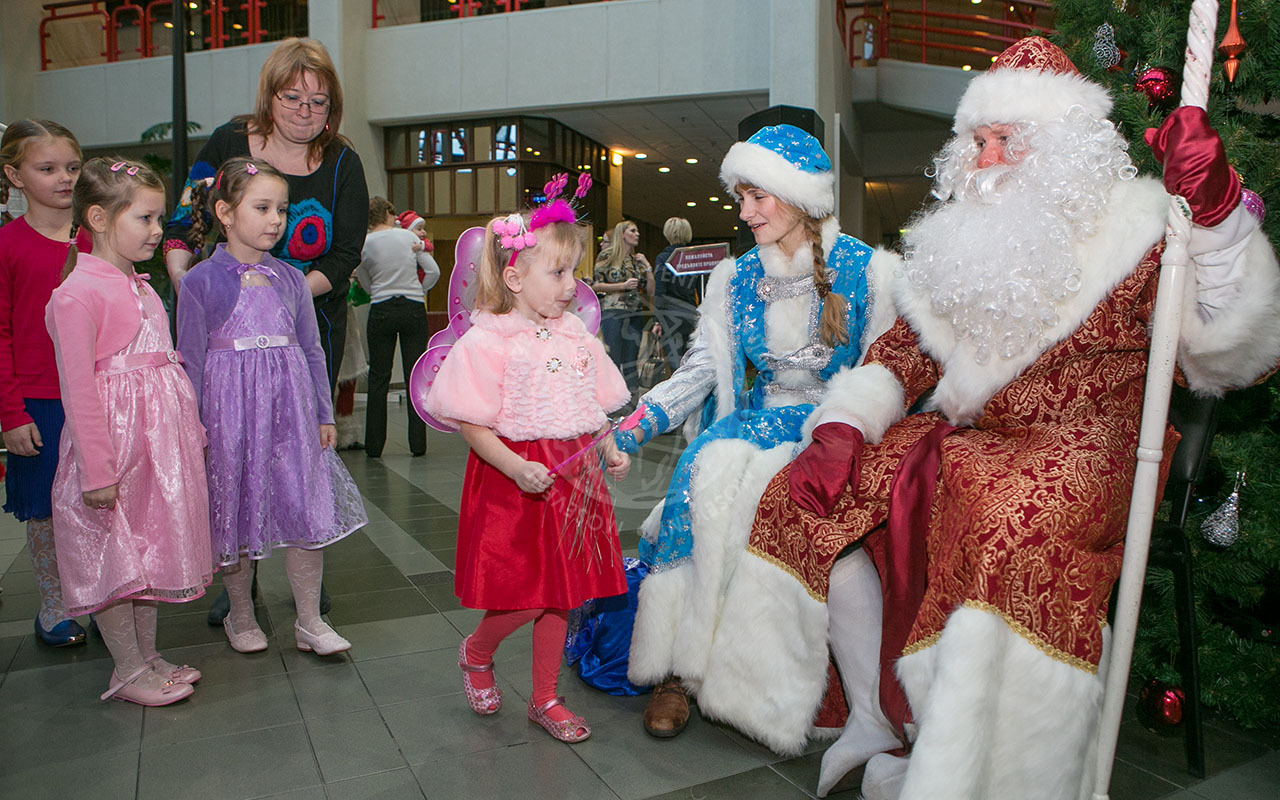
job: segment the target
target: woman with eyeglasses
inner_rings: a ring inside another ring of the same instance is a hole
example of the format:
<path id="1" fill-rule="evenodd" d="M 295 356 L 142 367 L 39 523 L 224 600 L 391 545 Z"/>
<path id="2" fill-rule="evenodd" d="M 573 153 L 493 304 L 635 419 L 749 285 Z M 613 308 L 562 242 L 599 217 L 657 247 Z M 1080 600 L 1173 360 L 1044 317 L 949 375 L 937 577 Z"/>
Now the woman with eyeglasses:
<path id="1" fill-rule="evenodd" d="M 198 258 L 191 229 L 196 213 L 209 218 L 209 209 L 191 207 L 195 184 L 214 181 L 219 166 L 232 157 L 243 156 L 264 160 L 283 174 L 288 185 L 289 207 L 285 232 L 271 254 L 304 272 L 314 301 L 321 347 L 324 353 L 331 392 L 335 386 L 345 346 L 350 277 L 360 262 L 368 212 L 368 193 L 362 163 L 348 139 L 338 132 L 342 119 L 343 95 L 334 65 L 324 46 L 314 39 L 285 39 L 272 51 L 261 69 L 254 113 L 236 117 L 216 130 L 200 150 L 165 233 L 164 257 L 169 276 L 180 292 L 180 279 Z M 209 611 L 209 624 L 220 625 L 229 610 L 225 590 Z M 238 292 L 239 279 L 226 285 L 225 297 L 213 296 L 230 310 Z M 329 598 L 322 585 L 321 613 L 328 613 Z"/>
<path id="2" fill-rule="evenodd" d="M 231 157 L 244 156 L 261 159 L 283 173 L 288 183 L 290 204 L 285 234 L 271 253 L 304 272 L 314 299 L 321 344 L 332 389 L 342 360 L 346 331 L 346 300 L 352 272 L 360 262 L 368 209 L 368 196 L 362 162 L 347 139 L 339 133 L 344 99 L 333 62 L 322 44 L 314 40 L 293 38 L 282 41 L 264 62 L 260 75 L 254 113 L 236 117 L 215 130 L 198 154 L 181 197 L 166 230 L 163 248 L 167 270 L 175 286 L 197 258 L 190 233 L 195 213 L 208 215 L 208 209 L 192 209 L 191 196 L 197 182 L 212 181 L 219 166 Z"/>

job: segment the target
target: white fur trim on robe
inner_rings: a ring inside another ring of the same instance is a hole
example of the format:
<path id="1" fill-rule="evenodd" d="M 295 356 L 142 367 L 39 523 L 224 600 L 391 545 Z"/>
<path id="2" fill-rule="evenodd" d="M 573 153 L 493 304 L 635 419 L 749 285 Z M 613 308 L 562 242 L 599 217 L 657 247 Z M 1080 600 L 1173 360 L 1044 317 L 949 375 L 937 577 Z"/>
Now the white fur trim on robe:
<path id="1" fill-rule="evenodd" d="M 1189 281 L 1183 304 L 1178 359 L 1191 388 L 1198 394 L 1220 396 L 1227 390 L 1247 386 L 1272 369 L 1280 358 L 1280 271 L 1277 267 L 1276 254 L 1254 218 L 1240 205 L 1220 224 L 1210 229 L 1194 226 L 1187 251 L 1196 260 L 1195 279 Z M 1228 272 L 1232 286 L 1213 290 L 1215 309 L 1200 306 L 1207 293 L 1201 285 L 1214 282 L 1218 272 Z"/>
<path id="2" fill-rule="evenodd" d="M 800 754 L 813 730 L 813 723 L 827 684 L 827 606 L 810 595 L 789 573 L 753 554 L 747 554 L 738 568 L 737 576 L 726 595 L 721 621 L 715 636 L 698 700 L 701 714 L 727 723 L 782 755 Z"/>
<path id="3" fill-rule="evenodd" d="M 648 575 L 641 584 L 628 668 L 628 678 L 639 685 L 655 683 L 675 674 L 697 693 L 704 676 L 713 634 L 720 623 L 726 588 L 731 585 L 743 556 L 760 497 L 769 481 L 793 456 L 795 444 L 789 443 L 764 451 L 745 441 L 728 439 L 707 443 L 699 454 L 690 492 L 699 501 L 691 505 L 691 523 L 694 540 L 692 558 L 678 567 Z"/>
<path id="4" fill-rule="evenodd" d="M 1054 659 L 1008 627 L 999 615 L 965 605 L 952 613 L 935 644 L 898 660 L 896 670 L 913 710 L 919 736 L 914 745 L 900 800 L 1015 798 L 1022 800 L 1074 800 L 1091 790 L 1096 733 L 1105 675 L 1090 673 Z M 1110 631 L 1103 629 L 1103 666 L 1108 660 Z"/>

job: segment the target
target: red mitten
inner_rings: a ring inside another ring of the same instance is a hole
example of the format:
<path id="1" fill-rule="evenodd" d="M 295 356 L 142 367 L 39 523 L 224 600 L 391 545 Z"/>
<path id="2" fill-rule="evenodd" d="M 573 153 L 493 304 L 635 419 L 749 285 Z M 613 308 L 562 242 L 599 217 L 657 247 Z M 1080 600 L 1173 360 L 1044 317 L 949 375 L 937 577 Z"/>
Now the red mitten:
<path id="1" fill-rule="evenodd" d="M 846 484 L 852 484 L 856 488 L 860 471 L 861 455 L 864 441 L 862 432 L 853 426 L 842 423 L 824 423 L 814 430 L 811 442 L 792 463 L 789 478 L 789 494 L 793 501 L 805 509 L 825 517 L 830 514 Z"/>
<path id="2" fill-rule="evenodd" d="M 434 250 L 434 245 L 430 239 L 423 239 L 422 241 L 424 248 L 424 252 L 431 254 Z"/>
<path id="3" fill-rule="evenodd" d="M 1143 136 L 1164 169 L 1163 183 L 1168 192 L 1185 197 L 1191 209 L 1193 222 L 1211 228 L 1222 222 L 1240 202 L 1241 185 L 1238 177 L 1227 161 L 1224 147 L 1218 134 L 1211 126 L 1204 110 L 1194 106 L 1182 106 L 1170 114 L 1159 129 L 1148 128 Z"/>

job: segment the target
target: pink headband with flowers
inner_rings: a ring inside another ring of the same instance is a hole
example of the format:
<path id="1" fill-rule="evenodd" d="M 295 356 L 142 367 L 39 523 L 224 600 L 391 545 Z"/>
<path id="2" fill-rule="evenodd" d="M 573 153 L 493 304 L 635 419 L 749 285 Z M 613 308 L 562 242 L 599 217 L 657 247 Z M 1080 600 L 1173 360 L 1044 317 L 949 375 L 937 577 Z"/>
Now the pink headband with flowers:
<path id="1" fill-rule="evenodd" d="M 544 187 L 545 202 L 535 208 L 527 226 L 522 214 L 513 214 L 493 223 L 493 232 L 501 237 L 499 243 L 501 248 L 512 251 L 507 267 L 513 267 L 521 250 L 537 244 L 536 230 L 552 223 L 574 224 L 579 220 L 572 203 L 559 195 L 567 188 L 568 173 L 557 173 Z M 593 183 L 591 176 L 584 173 L 579 175 L 576 188 L 573 194 L 575 200 L 583 200 Z"/>

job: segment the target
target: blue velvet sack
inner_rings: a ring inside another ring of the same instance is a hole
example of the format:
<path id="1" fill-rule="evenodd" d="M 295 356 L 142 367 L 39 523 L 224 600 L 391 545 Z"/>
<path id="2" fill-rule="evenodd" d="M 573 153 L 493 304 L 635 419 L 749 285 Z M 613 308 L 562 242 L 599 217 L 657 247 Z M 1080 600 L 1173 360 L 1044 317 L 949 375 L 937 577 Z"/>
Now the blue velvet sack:
<path id="1" fill-rule="evenodd" d="M 567 661 L 585 683 L 608 694 L 620 696 L 633 696 L 649 692 L 651 687 L 634 685 L 627 678 L 629 651 L 637 604 L 640 583 L 649 572 L 649 566 L 635 558 L 624 558 L 624 571 L 628 589 L 626 594 L 589 601 L 571 613 L 565 651 Z"/>

